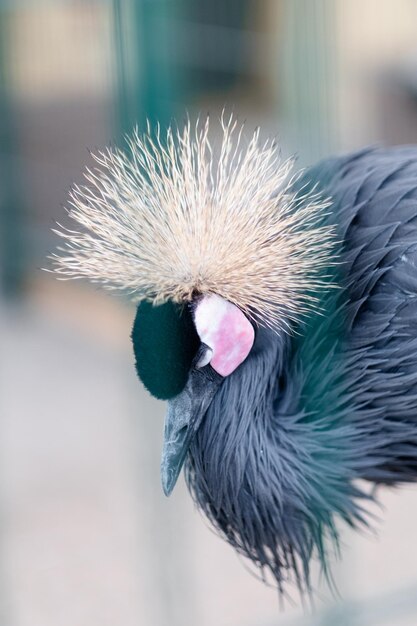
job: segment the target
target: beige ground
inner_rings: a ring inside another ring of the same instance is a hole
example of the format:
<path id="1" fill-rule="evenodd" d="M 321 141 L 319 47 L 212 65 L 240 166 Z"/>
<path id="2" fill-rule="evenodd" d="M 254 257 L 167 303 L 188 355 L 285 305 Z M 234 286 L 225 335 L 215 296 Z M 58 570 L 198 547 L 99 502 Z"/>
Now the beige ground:
<path id="1" fill-rule="evenodd" d="M 182 483 L 167 501 L 159 486 L 159 460 L 164 406 L 149 398 L 135 377 L 128 336 L 133 310 L 106 296 L 68 285 L 55 285 L 42 281 L 24 306 L 1 308 L 0 467 L 0 568 L 0 623 L 5 626 L 154 626 L 254 626 L 327 624 L 414 626 L 417 622 L 417 488 L 407 488 L 398 494 L 384 493 L 384 523 L 377 538 L 361 538 L 345 532 L 344 560 L 335 569 L 341 595 L 354 605 L 319 600 L 316 616 L 304 616 L 302 610 L 288 606 L 280 612 L 276 593 L 250 575 L 231 549 L 215 536 L 194 508 Z"/>

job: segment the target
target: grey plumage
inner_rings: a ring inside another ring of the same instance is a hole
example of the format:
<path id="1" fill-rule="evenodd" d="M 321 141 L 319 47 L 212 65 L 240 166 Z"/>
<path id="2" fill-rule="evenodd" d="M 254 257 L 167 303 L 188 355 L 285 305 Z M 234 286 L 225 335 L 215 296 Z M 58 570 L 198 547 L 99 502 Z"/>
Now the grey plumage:
<path id="1" fill-rule="evenodd" d="M 366 500 L 370 497 L 357 486 L 354 480 L 360 478 L 392 485 L 404 481 L 414 481 L 417 476 L 417 148 L 411 147 L 386 149 L 371 149 L 323 162 L 308 171 L 298 185 L 320 185 L 324 193 L 332 195 L 334 203 L 330 219 L 335 224 L 340 243 L 335 280 L 340 288 L 322 296 L 322 311 L 299 324 L 292 336 L 258 327 L 255 345 L 247 360 L 222 383 L 191 445 L 186 471 L 187 480 L 197 502 L 228 542 L 262 568 L 271 570 L 281 590 L 288 580 L 294 579 L 302 591 L 311 589 L 310 558 L 316 553 L 327 571 L 328 539 L 338 542 L 337 517 L 355 527 L 367 523 Z"/>

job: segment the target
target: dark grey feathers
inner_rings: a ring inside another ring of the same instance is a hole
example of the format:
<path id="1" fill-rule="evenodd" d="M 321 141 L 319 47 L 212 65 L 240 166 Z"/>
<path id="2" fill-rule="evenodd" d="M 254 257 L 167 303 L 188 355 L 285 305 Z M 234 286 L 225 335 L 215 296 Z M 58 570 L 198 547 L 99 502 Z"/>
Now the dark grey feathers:
<path id="1" fill-rule="evenodd" d="M 223 384 L 214 399 L 190 449 L 187 471 L 187 481 L 197 502 L 228 542 L 263 570 L 271 570 L 281 591 L 286 582 L 293 579 L 302 591 L 311 589 L 309 563 L 316 553 L 326 571 L 328 549 L 339 540 L 334 521 L 340 518 L 354 527 L 366 523 L 366 495 L 356 486 L 356 478 L 392 484 L 417 478 L 417 147 L 386 149 L 370 149 L 341 158 L 328 160 L 309 170 L 299 185 L 317 184 L 334 199 L 331 220 L 336 226 L 341 243 L 337 258 L 339 265 L 332 272 L 339 287 L 322 296 L 322 315 L 313 314 L 299 325 L 292 336 L 260 328 L 251 355 Z"/>

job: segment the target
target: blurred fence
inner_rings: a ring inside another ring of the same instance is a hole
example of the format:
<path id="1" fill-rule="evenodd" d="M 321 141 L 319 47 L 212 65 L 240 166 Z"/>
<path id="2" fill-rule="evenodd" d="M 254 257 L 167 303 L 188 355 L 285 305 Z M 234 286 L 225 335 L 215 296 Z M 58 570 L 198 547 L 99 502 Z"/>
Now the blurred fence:
<path id="1" fill-rule="evenodd" d="M 79 179 L 79 170 L 86 157 L 84 150 L 116 140 L 135 125 L 143 126 L 146 119 L 165 126 L 174 118 L 182 119 L 208 109 L 214 114 L 225 107 L 253 120 L 255 125 L 265 117 L 264 127 L 274 134 L 286 127 L 289 133 L 282 138 L 290 150 L 296 143 L 305 160 L 329 151 L 332 128 L 327 85 L 330 80 L 328 42 L 333 4 L 317 2 L 313 11 L 309 2 L 256 2 L 249 0 L 198 2 L 194 0 L 133 0 L 52 2 L 36 1 L 0 4 L 1 38 L 1 72 L 4 89 L 0 92 L 2 152 L 2 232 L 7 234 L 1 247 L 3 286 L 9 290 L 22 283 L 22 278 L 32 264 L 40 265 L 50 245 L 49 228 L 74 179 Z M 292 142 L 290 129 L 298 129 Z"/>
<path id="2" fill-rule="evenodd" d="M 225 107 L 247 120 L 248 130 L 260 124 L 265 134 L 279 135 L 284 153 L 297 152 L 303 165 L 334 151 L 345 150 L 378 140 L 390 143 L 417 141 L 417 3 L 413 0 L 161 0 L 0 0 L 0 274 L 2 290 L 0 308 L 15 295 L 28 296 L 22 315 L 0 321 L 7 377 L 0 396 L 4 408 L 7 399 L 14 411 L 3 419 L 12 434 L 8 462 L 18 467 L 9 482 L 9 506 L 16 506 L 19 523 L 36 518 L 37 502 L 30 500 L 39 463 L 31 447 L 37 445 L 46 459 L 39 479 L 47 499 L 53 480 L 63 470 L 62 494 L 50 498 L 65 507 L 58 498 L 74 498 L 72 478 L 78 469 L 75 485 L 80 490 L 89 471 L 92 486 L 110 500 L 126 490 L 125 510 L 132 514 L 136 493 L 143 495 L 141 554 L 131 557 L 135 564 L 143 558 L 145 574 L 141 598 L 157 624 L 183 624 L 182 615 L 198 615 L 209 624 L 220 623 L 213 598 L 230 593 L 221 606 L 234 607 L 235 616 L 221 615 L 221 626 L 253 624 L 250 615 L 242 624 L 245 602 L 273 603 L 275 616 L 276 598 L 246 582 L 246 573 L 233 585 L 225 572 L 210 569 L 211 546 L 205 551 L 193 522 L 183 530 L 191 508 L 181 497 L 170 509 L 160 500 L 156 475 L 158 427 L 155 405 L 141 397 L 143 418 L 137 433 L 132 425 L 137 416 L 133 382 L 111 388 L 120 371 L 127 380 L 132 367 L 127 356 L 123 367 L 112 344 L 118 330 L 106 319 L 100 334 L 98 319 L 106 313 L 106 302 L 95 295 L 87 299 L 81 289 L 38 288 L 39 276 L 47 254 L 58 243 L 50 231 L 55 220 L 66 220 L 62 207 L 71 183 L 80 181 L 88 150 L 121 140 L 137 124 L 143 128 L 146 120 L 163 125 L 208 112 L 215 116 Z M 345 588 L 363 587 L 369 597 L 292 620 L 283 612 L 277 622 L 285 626 L 386 626 L 416 625 L 417 607 L 413 555 L 416 534 L 402 530 L 400 523 L 408 514 L 405 506 L 392 525 L 394 537 L 383 566 L 391 573 L 391 594 L 377 595 L 382 583 L 359 578 L 362 567 L 378 580 L 382 568 L 361 561 L 355 574 L 350 561 L 340 570 Z M 35 554 L 42 559 L 44 550 L 32 550 L 48 535 L 47 515 L 38 529 L 33 528 L 33 542 L 26 545 L 16 526 L 21 543 L 19 564 L 12 563 L 7 584 L 18 587 Z M 97 591 L 96 606 L 107 601 L 96 589 L 130 589 L 136 599 L 135 580 L 124 581 L 120 565 L 119 587 L 115 586 L 117 571 L 97 571 L 95 580 L 83 583 Z M 102 535 L 92 559 L 108 548 L 111 563 L 113 534 L 86 498 L 90 526 L 102 525 Z M 137 466 L 128 470 L 123 464 L 131 440 L 137 441 L 142 466 L 153 477 L 144 481 Z M 116 489 L 107 473 L 111 454 L 122 469 Z M 123 354 L 127 355 L 129 316 L 120 305 L 124 335 Z M 42 615 L 53 614 L 51 595 L 47 599 Z M 27 585 L 21 604 L 34 600 Z M 92 461 L 82 447 L 90 436 Z M 105 438 L 103 458 L 93 456 Z M 87 407 L 77 406 L 75 392 L 86 401 Z M 129 558 L 130 538 L 120 553 Z M 393 564 L 401 544 L 403 562 Z M 50 589 L 55 576 L 45 577 L 45 588 Z M 130 524 L 118 518 L 121 534 Z M 32 624 L 30 614 L 27 621 L 16 619 L 11 624 Z M 86 335 L 73 347 L 81 327 Z M 120 396 L 126 393 L 126 405 L 122 411 Z M 19 501 L 22 476 L 27 479 Z M 23 361 L 28 371 L 18 372 Z M 93 376 L 94 366 L 103 368 Z"/>

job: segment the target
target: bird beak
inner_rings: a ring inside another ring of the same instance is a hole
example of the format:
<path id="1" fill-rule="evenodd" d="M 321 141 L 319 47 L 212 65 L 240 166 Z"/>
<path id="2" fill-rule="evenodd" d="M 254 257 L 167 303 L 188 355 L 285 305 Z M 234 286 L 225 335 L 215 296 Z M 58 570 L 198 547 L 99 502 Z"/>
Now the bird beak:
<path id="1" fill-rule="evenodd" d="M 190 371 L 186 386 L 180 394 L 168 401 L 168 408 L 165 420 L 163 448 L 161 466 L 161 476 L 163 489 L 166 496 L 170 495 L 176 483 L 188 451 L 190 443 L 201 424 L 208 408 L 223 378 L 209 365 L 200 368 L 196 366 L 200 358 L 198 354 Z"/>

